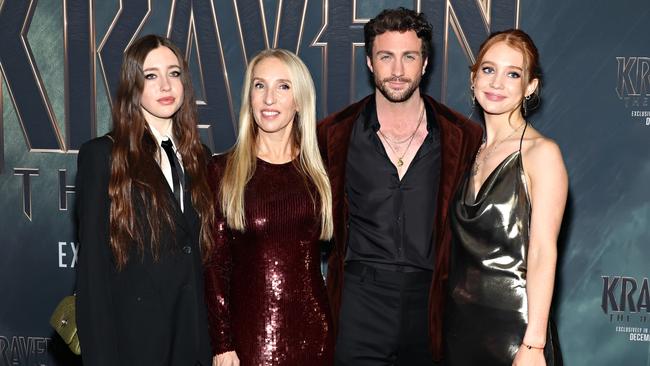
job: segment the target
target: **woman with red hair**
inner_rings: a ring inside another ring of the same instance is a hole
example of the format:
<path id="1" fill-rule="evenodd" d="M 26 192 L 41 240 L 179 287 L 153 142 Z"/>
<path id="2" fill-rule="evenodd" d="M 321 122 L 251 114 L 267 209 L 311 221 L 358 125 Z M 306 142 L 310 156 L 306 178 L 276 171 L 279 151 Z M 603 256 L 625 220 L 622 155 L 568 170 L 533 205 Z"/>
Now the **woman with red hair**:
<path id="1" fill-rule="evenodd" d="M 473 99 L 482 111 L 485 124 L 485 138 L 477 153 L 473 166 L 451 202 L 452 251 L 448 295 L 445 316 L 446 365 L 556 365 L 559 354 L 549 318 L 555 275 L 557 252 L 556 246 L 567 196 L 568 179 L 559 147 L 555 142 L 541 134 L 526 120 L 527 112 L 539 102 L 540 73 L 538 52 L 531 38 L 521 30 L 508 30 L 492 34 L 481 47 L 476 62 L 471 69 Z"/>

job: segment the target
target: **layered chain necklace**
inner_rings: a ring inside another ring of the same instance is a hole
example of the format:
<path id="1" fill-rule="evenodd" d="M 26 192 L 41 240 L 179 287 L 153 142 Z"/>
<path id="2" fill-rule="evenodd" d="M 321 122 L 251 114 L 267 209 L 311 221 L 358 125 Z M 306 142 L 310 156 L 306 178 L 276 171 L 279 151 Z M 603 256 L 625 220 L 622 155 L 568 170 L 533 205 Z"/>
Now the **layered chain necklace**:
<path id="1" fill-rule="evenodd" d="M 477 151 L 474 163 L 471 172 L 472 177 L 477 175 L 479 169 L 481 165 L 484 165 L 486 161 L 489 157 L 497 148 L 500 144 L 514 135 L 519 129 L 527 123 L 525 121 L 504 138 L 497 141 L 488 149 L 486 150 L 484 155 L 479 161 L 479 157 L 485 149 L 487 141 L 483 139 L 483 142 Z"/>
<path id="2" fill-rule="evenodd" d="M 408 151 L 421 124 L 423 120 L 425 108 L 423 104 L 422 106 L 418 122 L 416 127 L 412 134 L 405 139 L 401 141 L 392 141 L 392 144 L 388 137 L 379 129 L 378 132 L 383 139 L 389 147 L 398 158 L 395 164 L 400 169 L 404 164 L 403 159 Z M 400 157 L 396 150 L 393 146 L 393 144 L 399 145 L 404 143 L 408 141 L 408 145 L 406 147 L 404 151 Z"/>

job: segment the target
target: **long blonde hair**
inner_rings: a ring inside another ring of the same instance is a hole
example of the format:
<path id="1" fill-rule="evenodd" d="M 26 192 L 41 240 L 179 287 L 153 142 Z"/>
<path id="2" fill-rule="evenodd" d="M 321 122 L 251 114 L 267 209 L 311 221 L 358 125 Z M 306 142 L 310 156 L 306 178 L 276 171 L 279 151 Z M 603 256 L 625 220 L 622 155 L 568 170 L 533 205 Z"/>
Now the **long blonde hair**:
<path id="1" fill-rule="evenodd" d="M 250 62 L 246 71 L 242 93 L 239 117 L 239 129 L 236 143 L 229 154 L 219 190 L 220 205 L 228 226 L 234 230 L 245 231 L 246 225 L 244 203 L 245 188 L 256 170 L 256 142 L 258 127 L 254 119 L 250 99 L 250 92 L 252 85 L 253 70 L 260 61 L 271 57 L 280 60 L 287 68 L 290 75 L 294 100 L 298 110 L 293 120 L 292 137 L 294 149 L 298 149 L 299 155 L 298 168 L 305 178 L 312 182 L 316 189 L 320 203 L 321 232 L 320 239 L 325 240 L 332 238 L 333 228 L 331 187 L 318 148 L 316 133 L 316 117 L 315 88 L 310 74 L 305 64 L 292 52 L 282 49 L 266 49 L 255 56 Z"/>

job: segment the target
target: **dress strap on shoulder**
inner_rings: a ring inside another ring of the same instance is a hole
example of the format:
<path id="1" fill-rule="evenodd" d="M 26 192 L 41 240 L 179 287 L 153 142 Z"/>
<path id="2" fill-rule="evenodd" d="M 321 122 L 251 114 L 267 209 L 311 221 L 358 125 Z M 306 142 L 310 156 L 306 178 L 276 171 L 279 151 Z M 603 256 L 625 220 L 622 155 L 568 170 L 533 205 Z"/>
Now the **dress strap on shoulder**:
<path id="1" fill-rule="evenodd" d="M 529 122 L 525 121 L 525 125 L 520 138 L 519 149 L 520 154 L 521 152 L 522 145 L 523 141 L 523 138 L 525 134 L 526 128 L 527 130 L 528 123 Z"/>

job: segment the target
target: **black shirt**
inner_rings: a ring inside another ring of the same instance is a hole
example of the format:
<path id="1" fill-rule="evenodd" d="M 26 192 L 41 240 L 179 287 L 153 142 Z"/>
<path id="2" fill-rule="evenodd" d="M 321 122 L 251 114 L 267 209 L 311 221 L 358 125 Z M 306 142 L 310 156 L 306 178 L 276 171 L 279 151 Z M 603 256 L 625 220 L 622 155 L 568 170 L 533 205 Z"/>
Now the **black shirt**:
<path id="1" fill-rule="evenodd" d="M 440 136 L 434 112 L 425 102 L 428 134 L 401 181 L 396 168 L 390 160 L 377 134 L 380 126 L 377 116 L 375 98 L 371 99 L 353 126 L 347 159 L 345 187 L 349 205 L 349 229 L 346 262 L 353 261 L 369 262 L 379 267 L 405 266 L 399 270 L 434 269 L 433 231 L 440 174 Z"/>

